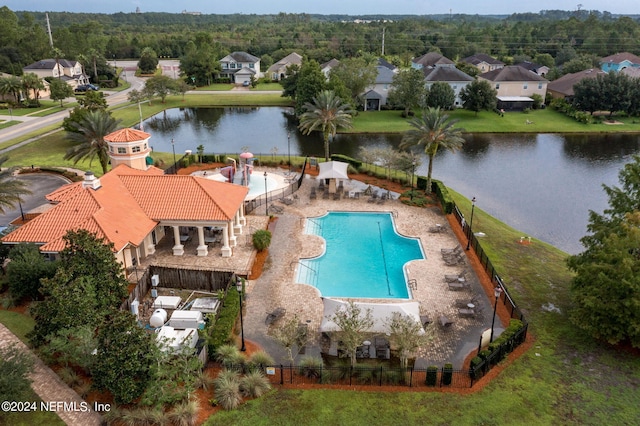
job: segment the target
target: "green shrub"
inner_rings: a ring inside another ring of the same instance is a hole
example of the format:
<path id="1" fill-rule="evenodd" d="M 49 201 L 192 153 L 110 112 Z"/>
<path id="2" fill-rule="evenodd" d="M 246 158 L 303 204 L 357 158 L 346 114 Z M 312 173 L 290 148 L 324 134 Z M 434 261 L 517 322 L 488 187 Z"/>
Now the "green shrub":
<path id="1" fill-rule="evenodd" d="M 271 386 L 268 380 L 261 371 L 253 371 L 248 373 L 240 379 L 240 391 L 243 396 L 247 397 L 256 398 L 261 396 L 271 389 Z"/>
<path id="2" fill-rule="evenodd" d="M 240 390 L 240 380 L 239 376 L 236 372 L 223 370 L 214 381 L 215 392 L 216 398 L 216 402 L 225 409 L 228 410 L 234 409 L 238 407 L 242 401 L 242 396 Z"/>
<path id="3" fill-rule="evenodd" d="M 426 378 L 425 382 L 427 386 L 431 386 L 432 387 L 436 386 L 437 382 L 438 367 L 434 366 L 429 366 L 427 369 L 426 374 Z"/>
<path id="4" fill-rule="evenodd" d="M 354 167 L 357 171 L 362 165 L 362 161 L 360 161 L 351 157 L 345 155 L 339 154 L 332 154 L 331 156 L 331 160 L 334 161 L 338 161 L 347 163 Z"/>
<path id="5" fill-rule="evenodd" d="M 416 187 L 419 189 L 424 190 L 422 191 L 426 190 L 427 181 L 427 177 L 421 176 L 416 176 Z"/>
<path id="6" fill-rule="evenodd" d="M 453 365 L 450 363 L 446 363 L 443 369 L 443 374 L 442 381 L 444 385 L 450 385 L 452 382 L 453 369 Z"/>
<path id="7" fill-rule="evenodd" d="M 443 210 L 445 214 L 449 214 L 453 212 L 454 203 L 445 185 L 441 181 L 437 180 L 432 180 L 432 191 L 435 192 L 441 204 Z"/>
<path id="8" fill-rule="evenodd" d="M 207 332 L 208 338 L 208 352 L 213 356 L 219 346 L 226 344 L 232 341 L 232 332 L 237 318 L 239 314 L 239 295 L 237 291 L 227 291 L 223 303 L 223 305 L 220 309 L 217 320 L 214 325 L 210 325 Z"/>
<path id="9" fill-rule="evenodd" d="M 322 359 L 310 356 L 303 356 L 298 365 L 298 373 L 302 376 L 310 378 L 318 378 L 322 377 L 323 363 Z"/>
<path id="10" fill-rule="evenodd" d="M 264 371 L 265 367 L 274 365 L 275 361 L 272 356 L 265 351 L 259 350 L 252 354 L 247 364 L 250 371 L 255 370 L 260 371 Z"/>
<path id="11" fill-rule="evenodd" d="M 267 230 L 259 230 L 254 233 L 252 238 L 254 247 L 259 251 L 263 251 L 269 247 L 271 240 L 271 232 Z"/>

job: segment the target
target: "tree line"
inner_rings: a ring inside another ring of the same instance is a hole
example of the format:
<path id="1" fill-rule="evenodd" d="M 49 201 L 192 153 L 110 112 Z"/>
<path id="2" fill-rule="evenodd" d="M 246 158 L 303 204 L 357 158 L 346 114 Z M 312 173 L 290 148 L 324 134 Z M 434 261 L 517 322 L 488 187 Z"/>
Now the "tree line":
<path id="1" fill-rule="evenodd" d="M 624 51 L 640 54 L 640 47 L 636 42 L 640 35 L 638 19 L 593 11 L 555 13 L 544 11 L 538 14 L 520 14 L 502 17 L 461 15 L 441 16 L 395 16 L 364 23 L 354 23 L 351 17 L 296 14 L 262 15 L 192 15 L 157 13 L 82 14 L 49 12 L 53 44 L 64 51 L 67 58 L 73 59 L 94 49 L 107 59 L 140 58 L 144 49 L 150 47 L 161 57 L 179 58 L 186 54 L 190 43 L 200 46 L 206 42 L 217 60 L 231 51 L 245 51 L 262 58 L 263 67 L 267 67 L 294 50 L 321 63 L 331 59 L 353 57 L 359 52 L 382 55 L 384 34 L 384 55 L 397 65 L 407 66 L 412 58 L 430 51 L 439 51 L 447 57 L 455 60 L 480 52 L 490 54 L 510 64 L 521 58 L 547 54 L 554 58 L 557 67 L 577 57 L 601 56 Z M 4 6 L 0 11 L 0 71 L 19 75 L 23 66 L 50 55 L 51 49 L 46 31 L 44 13 L 14 12 Z"/>

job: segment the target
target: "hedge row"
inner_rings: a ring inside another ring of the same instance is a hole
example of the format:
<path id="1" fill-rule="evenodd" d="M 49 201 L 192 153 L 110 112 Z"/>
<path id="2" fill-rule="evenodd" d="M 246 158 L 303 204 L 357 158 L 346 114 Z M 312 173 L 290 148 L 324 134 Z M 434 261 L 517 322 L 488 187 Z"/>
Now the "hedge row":
<path id="1" fill-rule="evenodd" d="M 227 290 L 215 323 L 210 324 L 207 330 L 208 338 L 208 352 L 211 358 L 215 353 L 217 348 L 231 342 L 234 328 L 236 320 L 239 314 L 239 295 L 237 291 L 231 291 Z"/>

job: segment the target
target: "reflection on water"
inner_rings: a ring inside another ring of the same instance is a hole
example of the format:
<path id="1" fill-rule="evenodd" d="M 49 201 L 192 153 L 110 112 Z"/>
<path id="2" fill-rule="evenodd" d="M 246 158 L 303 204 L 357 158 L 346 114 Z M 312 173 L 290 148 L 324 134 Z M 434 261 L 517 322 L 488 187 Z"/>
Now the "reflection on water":
<path id="1" fill-rule="evenodd" d="M 640 149 L 639 135 L 617 134 L 566 135 L 548 134 L 481 134 L 465 136 L 466 143 L 460 152 L 454 153 L 440 149 L 434 161 L 433 176 L 467 197 L 477 197 L 476 206 L 529 235 L 546 241 L 570 253 L 579 253 L 582 249 L 579 239 L 585 235 L 589 209 L 601 213 L 608 204 L 601 184 L 618 185 L 618 172 Z M 144 127 L 152 134 L 151 145 L 156 151 L 171 152 L 171 138 L 175 140 L 176 153 L 189 149 L 195 152 L 197 145 L 204 144 L 206 153 L 240 152 L 245 148 L 257 155 L 286 155 L 289 149 L 292 155 L 323 156 L 322 137 L 318 132 L 306 137 L 298 132 L 295 118 L 289 108 L 265 107 L 239 108 L 185 108 L 168 110 L 146 121 Z M 358 158 L 360 148 L 398 148 L 403 135 L 369 134 L 339 134 L 331 144 L 331 151 Z M 428 165 L 427 157 L 423 155 L 417 174 L 426 174 Z"/>

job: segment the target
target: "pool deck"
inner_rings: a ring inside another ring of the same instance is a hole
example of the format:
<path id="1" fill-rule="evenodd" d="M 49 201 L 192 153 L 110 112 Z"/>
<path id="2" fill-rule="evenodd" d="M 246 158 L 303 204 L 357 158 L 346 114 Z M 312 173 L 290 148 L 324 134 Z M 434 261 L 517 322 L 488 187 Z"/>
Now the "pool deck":
<path id="1" fill-rule="evenodd" d="M 317 236 L 303 234 L 305 218 L 323 215 L 328 211 L 384 211 L 393 213 L 397 231 L 402 235 L 419 238 L 426 259 L 411 261 L 407 267 L 408 278 L 417 280 L 417 288 L 411 292 L 414 300 L 420 303 L 422 315 L 428 316 L 433 322 L 428 328 L 429 342 L 416 353 L 416 368 L 425 368 L 430 365 L 441 366 L 448 362 L 452 362 L 455 368 L 460 368 L 466 356 L 476 349 L 482 332 L 491 326 L 493 307 L 463 253 L 464 262 L 454 266 L 447 266 L 442 257 L 440 249 L 451 249 L 461 244 L 450 228 L 446 216 L 437 208 L 424 208 L 410 207 L 394 199 L 382 204 L 367 202 L 368 197 L 332 199 L 322 199 L 321 192 L 317 199 L 311 200 L 309 195 L 312 186 L 317 185 L 316 179 L 305 178 L 294 203 L 289 205 L 275 202 L 283 208 L 275 225 L 268 258 L 260 278 L 247 282 L 244 327 L 245 337 L 261 346 L 275 358 L 276 362 L 286 362 L 285 350 L 269 336 L 270 328 L 265 324 L 266 314 L 280 307 L 286 309 L 285 320 L 296 315 L 300 323 L 307 323 L 310 335 L 317 337 L 306 346 L 305 355 L 320 356 L 320 346 L 318 329 L 322 320 L 323 304 L 319 293 L 314 287 L 295 283 L 296 265 L 299 259 L 316 256 L 322 252 L 323 240 Z M 482 313 L 473 318 L 460 317 L 454 303 L 457 298 L 471 299 L 474 295 L 480 297 L 476 305 L 482 309 Z M 466 268 L 468 287 L 458 291 L 451 291 L 444 279 L 444 274 L 457 274 Z M 344 187 L 360 190 L 366 185 L 356 181 L 349 181 Z M 454 322 L 448 327 L 440 326 L 438 319 L 443 315 Z M 429 232 L 429 228 L 440 224 L 445 231 L 435 233 Z M 386 300 L 362 299 L 367 302 L 382 302 Z M 496 334 L 501 330 L 502 326 L 496 326 Z"/>

